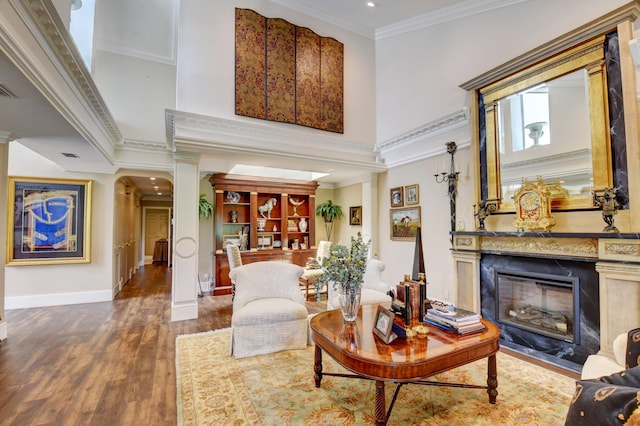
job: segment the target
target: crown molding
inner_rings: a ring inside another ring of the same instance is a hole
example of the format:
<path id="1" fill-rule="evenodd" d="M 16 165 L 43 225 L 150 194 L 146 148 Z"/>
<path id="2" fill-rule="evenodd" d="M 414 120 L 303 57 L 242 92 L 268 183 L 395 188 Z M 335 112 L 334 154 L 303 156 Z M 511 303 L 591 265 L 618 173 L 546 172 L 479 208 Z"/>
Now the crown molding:
<path id="1" fill-rule="evenodd" d="M 281 123 L 261 123 L 261 120 L 236 120 L 207 116 L 175 110 L 165 110 L 167 143 L 172 151 L 187 150 L 205 152 L 221 151 L 239 154 L 245 153 L 294 159 L 312 159 L 316 161 L 325 161 L 333 163 L 361 167 L 370 172 L 386 171 L 386 166 L 379 161 L 373 146 L 369 144 L 329 135 L 322 131 L 312 129 L 305 131 L 300 130 L 291 125 L 278 125 Z"/>
<path id="2" fill-rule="evenodd" d="M 525 2 L 531 0 L 467 0 L 467 1 L 429 13 L 421 15 L 384 27 L 380 28 L 375 31 L 375 39 L 377 40 L 394 36 L 408 32 L 437 25 L 500 8 L 506 7 Z"/>
<path id="3" fill-rule="evenodd" d="M 0 144 L 5 144 L 12 141 L 16 139 L 14 135 L 10 132 L 0 131 Z"/>
<path id="4" fill-rule="evenodd" d="M 0 43 L 3 50 L 12 61 L 30 81 L 56 109 L 76 130 L 79 134 L 109 161 L 113 160 L 113 147 L 122 142 L 122 136 L 116 124 L 98 90 L 76 46 L 51 1 L 41 0 L 8 0 L 20 23 L 10 29 L 0 26 Z"/>
<path id="5" fill-rule="evenodd" d="M 470 146 L 470 129 L 467 108 L 461 110 L 442 117 L 391 139 L 378 143 L 376 147 L 380 156 L 389 168 L 395 167 L 446 153 L 446 142 L 454 140 L 459 148 Z"/>
<path id="6" fill-rule="evenodd" d="M 326 9 L 311 6 L 306 4 L 302 4 L 294 0 L 269 0 L 273 3 L 275 3 L 292 10 L 314 17 L 323 21 L 328 22 L 336 26 L 365 37 L 369 39 L 375 39 L 375 33 L 373 29 L 348 21 L 337 15 L 326 12 Z"/>

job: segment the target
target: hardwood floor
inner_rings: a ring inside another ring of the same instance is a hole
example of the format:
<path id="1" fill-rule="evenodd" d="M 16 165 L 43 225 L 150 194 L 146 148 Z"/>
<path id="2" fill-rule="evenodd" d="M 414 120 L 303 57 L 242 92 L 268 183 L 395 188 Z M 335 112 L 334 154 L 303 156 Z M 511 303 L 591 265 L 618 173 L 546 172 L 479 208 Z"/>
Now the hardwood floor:
<path id="1" fill-rule="evenodd" d="M 152 264 L 141 268 L 113 301 L 109 302 L 14 310 L 5 312 L 9 337 L 0 343 L 0 425 L 174 425 L 176 417 L 175 338 L 181 334 L 188 334 L 229 327 L 232 310 L 230 295 L 214 296 L 207 294 L 199 300 L 199 317 L 195 320 L 171 322 L 171 270 L 163 264 Z M 326 302 L 306 302 L 310 313 L 326 310 Z"/>

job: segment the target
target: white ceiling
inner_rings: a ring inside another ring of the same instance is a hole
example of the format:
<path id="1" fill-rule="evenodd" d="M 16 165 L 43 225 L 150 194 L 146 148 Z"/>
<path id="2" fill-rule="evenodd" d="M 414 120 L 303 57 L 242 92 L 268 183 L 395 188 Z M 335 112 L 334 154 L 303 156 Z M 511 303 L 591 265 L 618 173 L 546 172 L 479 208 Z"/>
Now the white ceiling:
<path id="1" fill-rule="evenodd" d="M 0 82 L 15 94 L 15 98 L 0 96 L 0 137 L 19 139 L 21 143 L 57 164 L 64 170 L 77 171 L 83 168 L 95 172 L 111 173 L 118 168 L 86 141 L 63 117 L 42 93 L 42 88 L 35 85 L 20 72 L 4 54 L 0 54 Z M 443 21 L 464 14 L 470 14 L 527 0 L 374 0 L 376 7 L 366 7 L 366 0 L 270 0 L 276 3 L 303 13 L 310 14 L 371 38 L 378 38 L 387 33 L 407 30 L 418 25 L 432 24 L 436 20 Z M 174 18 L 165 19 L 166 23 L 175 22 L 178 0 L 168 1 L 154 1 L 154 14 Z M 122 45 L 135 39 L 122 34 L 119 39 L 106 39 L 97 35 L 96 43 L 123 49 Z M 125 7 L 142 7 L 143 0 L 109 0 Z M 140 180 L 141 190 L 146 196 L 155 196 L 156 191 L 144 180 Z M 335 175 L 344 177 L 353 172 L 351 167 L 337 164 Z M 158 57 L 164 50 L 148 45 L 149 57 Z M 137 45 L 127 54 L 143 50 L 144 46 Z M 75 153 L 79 158 L 65 157 L 62 153 Z M 269 159 L 264 157 L 265 166 L 269 166 Z M 164 14 L 158 8 L 166 8 Z M 165 39 L 163 43 L 174 43 Z"/>
<path id="2" fill-rule="evenodd" d="M 409 24 L 405 21 L 429 19 L 435 12 L 452 11 L 464 5 L 481 4 L 485 5 L 498 2 L 494 0 L 374 0 L 375 7 L 369 7 L 366 0 L 270 0 L 284 6 L 319 18 L 357 33 L 373 38 L 377 30 L 383 29 L 394 26 L 400 23 Z"/>

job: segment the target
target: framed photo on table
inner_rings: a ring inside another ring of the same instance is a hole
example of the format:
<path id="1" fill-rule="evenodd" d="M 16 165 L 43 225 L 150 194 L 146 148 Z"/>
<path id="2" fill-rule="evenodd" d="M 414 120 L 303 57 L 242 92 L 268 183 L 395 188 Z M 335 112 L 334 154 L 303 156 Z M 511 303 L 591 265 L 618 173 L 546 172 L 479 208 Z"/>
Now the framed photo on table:
<path id="1" fill-rule="evenodd" d="M 92 180 L 52 179 L 44 178 L 9 177 L 8 200 L 7 206 L 8 222 L 6 265 L 27 265 L 73 263 L 89 263 L 91 242 L 91 206 Z"/>
<path id="2" fill-rule="evenodd" d="M 391 207 L 402 207 L 404 206 L 403 197 L 403 187 L 397 187 L 395 188 L 391 188 L 390 191 L 390 201 Z"/>
<path id="3" fill-rule="evenodd" d="M 392 330 L 395 316 L 395 314 L 381 305 L 378 305 L 373 328 L 373 333 L 376 335 L 386 343 L 389 343 L 394 340 L 397 336 Z"/>

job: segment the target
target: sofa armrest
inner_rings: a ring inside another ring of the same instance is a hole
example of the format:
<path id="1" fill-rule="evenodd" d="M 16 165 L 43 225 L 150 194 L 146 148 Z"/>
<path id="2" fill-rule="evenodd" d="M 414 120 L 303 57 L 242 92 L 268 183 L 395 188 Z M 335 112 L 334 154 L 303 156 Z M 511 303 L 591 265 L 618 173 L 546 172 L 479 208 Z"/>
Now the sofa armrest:
<path id="1" fill-rule="evenodd" d="M 626 363 L 627 337 L 628 339 L 627 333 L 622 333 L 615 338 L 612 345 L 612 350 L 616 361 L 620 366 L 624 367 Z"/>

